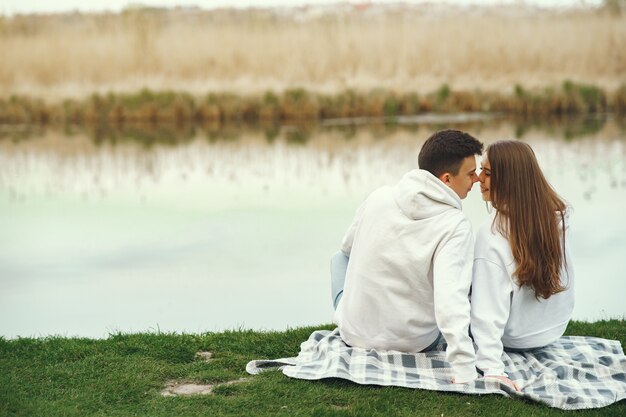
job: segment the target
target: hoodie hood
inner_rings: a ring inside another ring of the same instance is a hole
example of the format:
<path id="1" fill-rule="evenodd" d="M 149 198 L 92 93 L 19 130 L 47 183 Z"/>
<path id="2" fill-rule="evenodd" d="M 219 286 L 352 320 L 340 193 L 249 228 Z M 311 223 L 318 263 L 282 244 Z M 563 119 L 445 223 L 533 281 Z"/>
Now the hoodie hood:
<path id="1" fill-rule="evenodd" d="M 403 213 L 409 218 L 416 220 L 430 218 L 452 209 L 462 209 L 462 204 L 458 195 L 449 187 L 429 172 L 424 170 L 415 169 L 405 174 L 399 182 L 393 189 L 393 195 L 396 203 Z"/>

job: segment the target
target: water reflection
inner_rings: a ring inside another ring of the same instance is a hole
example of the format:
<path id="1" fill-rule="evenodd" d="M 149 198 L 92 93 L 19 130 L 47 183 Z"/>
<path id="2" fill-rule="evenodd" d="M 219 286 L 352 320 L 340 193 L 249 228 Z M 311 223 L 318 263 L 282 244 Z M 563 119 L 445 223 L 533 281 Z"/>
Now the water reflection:
<path id="1" fill-rule="evenodd" d="M 367 131 L 374 136 L 382 138 L 401 131 L 414 133 L 419 130 L 433 131 L 453 125 L 459 129 L 480 133 L 484 128 L 492 130 L 499 126 L 513 126 L 513 137 L 520 139 L 534 132 L 542 132 L 549 137 L 570 140 L 593 135 L 603 130 L 608 123 L 623 133 L 626 129 L 626 118 L 615 118 L 605 114 L 561 116 L 546 118 L 504 117 L 493 114 L 471 113 L 447 115 L 429 114 L 388 118 L 375 118 L 331 119 L 316 123 L 308 123 L 285 125 L 268 123 L 246 124 L 211 122 L 192 124 L 161 124 L 141 123 L 112 125 L 95 125 L 89 126 L 65 125 L 61 133 L 66 137 L 85 136 L 92 139 L 96 144 L 119 144 L 129 142 L 141 144 L 147 147 L 158 145 L 169 145 L 176 146 L 200 138 L 206 138 L 209 142 L 237 140 L 262 131 L 268 143 L 282 137 L 291 143 L 305 143 L 310 139 L 321 133 L 336 132 L 346 139 L 356 136 L 357 132 Z M 48 129 L 39 125 L 0 125 L 0 141 L 5 140 L 16 142 L 41 138 Z"/>
<path id="2" fill-rule="evenodd" d="M 626 316 L 621 298 L 626 288 L 620 277 L 626 269 L 626 222 L 622 221 L 626 203 L 626 135 L 623 121 L 598 116 L 587 120 L 528 121 L 493 119 L 430 120 L 427 124 L 376 121 L 284 126 L 123 126 L 108 128 L 54 130 L 30 126 L 0 129 L 0 336 L 60 334 L 102 337 L 109 331 L 141 331 L 157 327 L 162 330 L 189 331 L 215 330 L 239 326 L 276 329 L 330 322 L 332 315 L 328 293 L 327 258 L 334 252 L 358 204 L 374 187 L 393 183 L 415 164 L 418 148 L 434 130 L 451 126 L 470 131 L 486 143 L 505 138 L 519 138 L 531 144 L 554 187 L 576 208 L 572 222 L 574 260 L 578 278 L 578 297 L 575 315 L 579 320 Z M 476 228 L 488 215 L 476 189 L 464 203 L 464 208 Z"/>

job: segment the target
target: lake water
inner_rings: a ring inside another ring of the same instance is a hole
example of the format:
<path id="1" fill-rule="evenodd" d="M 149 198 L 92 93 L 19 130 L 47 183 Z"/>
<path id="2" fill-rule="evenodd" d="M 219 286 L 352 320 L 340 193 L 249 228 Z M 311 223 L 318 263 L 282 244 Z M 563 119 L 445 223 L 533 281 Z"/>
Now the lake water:
<path id="1" fill-rule="evenodd" d="M 332 322 L 328 264 L 361 201 L 376 187 L 393 183 L 415 166 L 419 147 L 433 131 L 447 127 L 464 129 L 488 144 L 498 139 L 518 138 L 532 145 L 546 174 L 559 193 L 575 208 L 572 220 L 572 249 L 577 278 L 576 319 L 626 318 L 626 129 L 624 121 L 600 119 L 534 124 L 456 116 L 448 119 L 404 119 L 395 126 L 339 121 L 311 127 L 227 128 L 203 127 L 77 131 L 4 126 L 0 131 L 0 337 L 51 335 L 105 337 L 111 332 L 167 331 L 198 332 L 237 328 L 276 329 Z M 489 216 L 476 185 L 463 205 L 475 228 Z"/>

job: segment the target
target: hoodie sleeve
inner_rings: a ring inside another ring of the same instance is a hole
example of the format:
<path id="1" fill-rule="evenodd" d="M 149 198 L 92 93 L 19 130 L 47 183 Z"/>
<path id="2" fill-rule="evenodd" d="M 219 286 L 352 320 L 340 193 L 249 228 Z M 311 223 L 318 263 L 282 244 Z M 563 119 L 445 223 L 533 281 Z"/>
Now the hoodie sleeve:
<path id="1" fill-rule="evenodd" d="M 475 354 L 472 341 L 469 336 L 470 312 L 469 292 L 472 278 L 473 250 L 473 236 L 469 223 L 466 219 L 459 226 L 450 238 L 442 244 L 435 254 L 433 264 L 433 278 L 435 317 L 438 326 L 448 345 L 446 355 L 455 375 L 455 381 L 459 383 L 471 381 L 477 377 L 475 366 Z"/>
<path id="2" fill-rule="evenodd" d="M 472 335 L 477 346 L 477 367 L 483 371 L 485 375 L 499 375 L 506 376 L 501 358 L 503 351 L 502 336 L 509 317 L 512 288 L 512 283 L 506 271 L 499 264 L 484 258 L 475 258 L 474 263 L 471 302 L 471 327 Z"/>
<path id="3" fill-rule="evenodd" d="M 351 252 L 356 232 L 361 221 L 365 207 L 367 204 L 367 198 L 358 208 L 352 222 L 343 239 L 340 248 L 341 252 L 349 258 Z"/>

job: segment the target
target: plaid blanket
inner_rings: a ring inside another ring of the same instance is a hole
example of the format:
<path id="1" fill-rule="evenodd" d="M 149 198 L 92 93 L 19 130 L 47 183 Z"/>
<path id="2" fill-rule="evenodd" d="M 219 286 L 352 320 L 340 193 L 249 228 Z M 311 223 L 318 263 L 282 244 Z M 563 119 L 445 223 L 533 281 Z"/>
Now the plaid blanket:
<path id="1" fill-rule="evenodd" d="M 520 393 L 494 378 L 481 378 L 466 384 L 452 384 L 452 371 L 445 359 L 445 342 L 442 337 L 436 350 L 425 353 L 408 354 L 394 351 L 381 352 L 350 347 L 344 344 L 337 328 L 333 331 L 315 331 L 302 346 L 298 357 L 272 360 L 256 360 L 248 363 L 246 369 L 249 374 L 256 374 L 267 369 L 280 368 L 286 376 L 300 379 L 315 380 L 326 378 L 342 378 L 361 384 L 415 388 L 471 394 L 499 394 L 511 397 L 523 397 L 557 408 L 568 410 L 586 409 L 603 407 L 626 398 L 626 357 L 619 342 L 591 337 L 562 336 L 557 342 L 543 348 L 521 353 L 506 352 L 502 354 L 506 373 L 521 387 Z"/>

